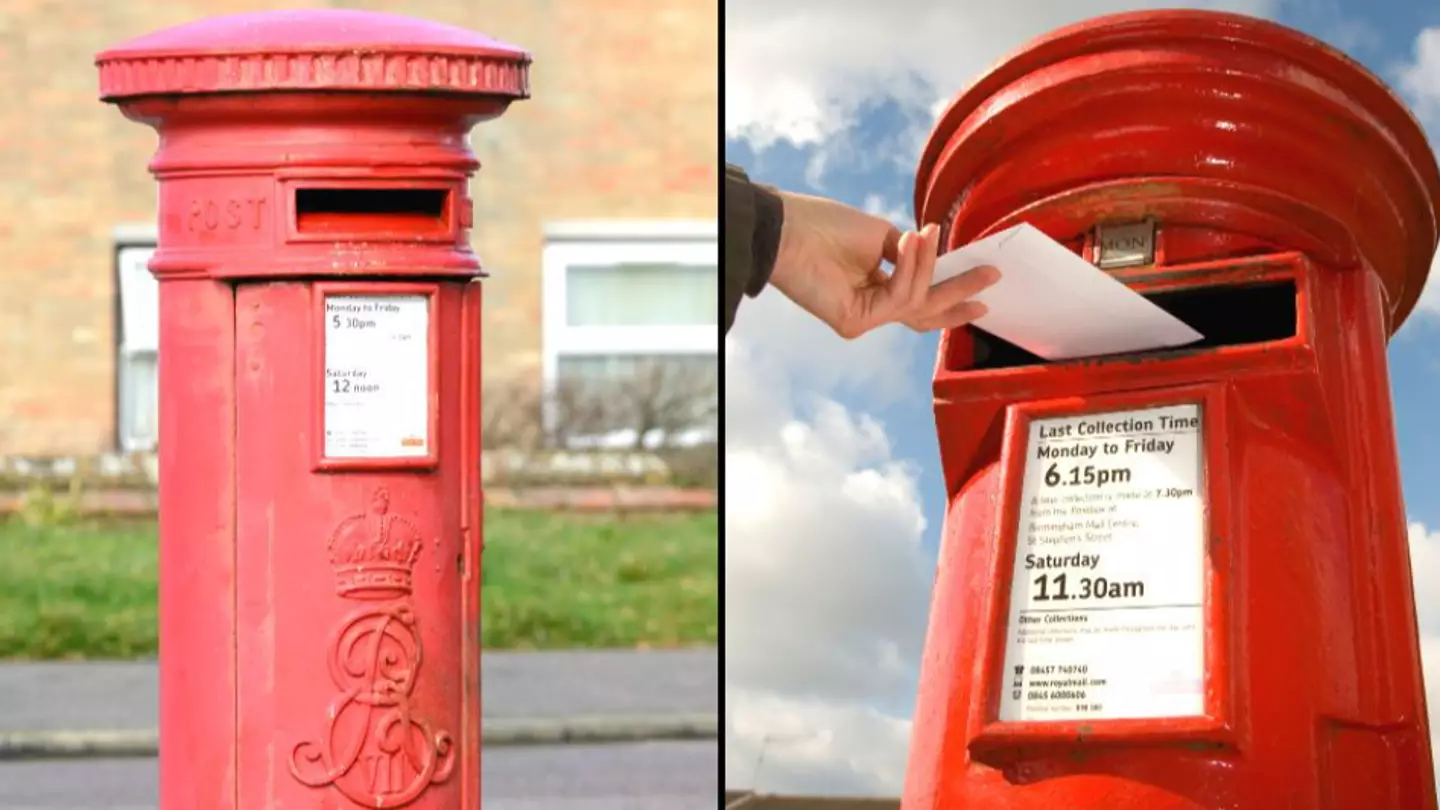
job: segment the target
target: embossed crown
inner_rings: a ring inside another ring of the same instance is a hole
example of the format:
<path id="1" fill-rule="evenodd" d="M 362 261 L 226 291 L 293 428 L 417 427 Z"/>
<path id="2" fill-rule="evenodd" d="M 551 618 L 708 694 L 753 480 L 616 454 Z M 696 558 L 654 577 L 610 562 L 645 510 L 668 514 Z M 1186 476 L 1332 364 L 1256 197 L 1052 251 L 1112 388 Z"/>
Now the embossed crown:
<path id="1" fill-rule="evenodd" d="M 332 533 L 327 544 L 335 573 L 337 592 L 343 596 L 365 599 L 384 599 L 411 593 L 413 566 L 423 547 L 421 535 L 409 521 L 397 515 L 389 514 L 389 493 L 383 486 L 373 493 L 369 512 L 350 517 L 341 522 Z"/>

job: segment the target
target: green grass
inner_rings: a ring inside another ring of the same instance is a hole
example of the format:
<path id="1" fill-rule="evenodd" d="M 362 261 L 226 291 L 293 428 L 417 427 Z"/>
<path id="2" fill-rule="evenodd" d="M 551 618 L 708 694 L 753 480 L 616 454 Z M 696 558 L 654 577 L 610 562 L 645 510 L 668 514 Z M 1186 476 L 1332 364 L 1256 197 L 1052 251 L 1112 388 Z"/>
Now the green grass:
<path id="1" fill-rule="evenodd" d="M 486 648 L 667 647 L 716 644 L 718 640 L 718 530 L 715 513 L 618 516 L 569 514 L 488 509 L 482 595 L 482 643 Z M 154 523 L 119 523 L 32 527 L 13 520 L 0 523 L 0 658 L 123 658 L 154 655 L 157 648 L 157 537 Z"/>

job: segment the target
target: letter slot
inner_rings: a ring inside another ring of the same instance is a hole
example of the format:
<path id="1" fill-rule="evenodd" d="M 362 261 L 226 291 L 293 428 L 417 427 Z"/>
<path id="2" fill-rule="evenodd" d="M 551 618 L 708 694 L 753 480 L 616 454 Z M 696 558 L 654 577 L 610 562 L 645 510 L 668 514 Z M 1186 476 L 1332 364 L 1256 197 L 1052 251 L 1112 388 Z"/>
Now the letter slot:
<path id="1" fill-rule="evenodd" d="M 1186 352 L 1229 346 L 1249 345 L 1284 340 L 1297 335 L 1297 287 L 1293 278 L 1245 284 L 1220 284 L 1145 293 L 1146 298 L 1205 336 L 1203 340 L 1186 346 L 1145 353 L 1150 354 Z M 968 340 L 952 340 L 945 366 L 950 371 L 974 371 L 1042 365 L 1050 362 L 979 328 L 965 327 Z"/>
<path id="2" fill-rule="evenodd" d="M 445 237 L 451 233 L 450 190 L 443 188 L 412 188 L 339 187 L 335 188 L 296 188 L 294 201 L 296 234 L 360 237 L 390 236 L 395 237 L 416 236 Z"/>

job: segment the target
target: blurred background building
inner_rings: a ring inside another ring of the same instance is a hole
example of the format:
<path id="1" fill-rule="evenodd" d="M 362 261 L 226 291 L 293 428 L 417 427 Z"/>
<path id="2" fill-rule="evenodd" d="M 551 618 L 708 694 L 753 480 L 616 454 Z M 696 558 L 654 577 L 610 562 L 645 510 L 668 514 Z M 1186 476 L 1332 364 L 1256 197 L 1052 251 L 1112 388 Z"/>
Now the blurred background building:
<path id="1" fill-rule="evenodd" d="M 94 54 L 133 36 L 213 15 L 283 8 L 344 7 L 403 14 L 470 28 L 532 51 L 531 98 L 474 131 L 472 143 L 483 166 L 473 183 L 476 217 L 473 240 L 487 271 L 483 326 L 487 444 L 494 446 L 633 445 L 642 437 L 680 444 L 708 443 L 717 417 L 718 0 L 384 0 L 345 3 L 184 0 L 161 4 L 87 0 L 3 0 L 0 17 L 0 249 L 9 256 L 0 310 L 0 455 L 50 456 L 152 451 L 156 444 L 157 286 L 144 266 L 155 246 L 156 185 L 146 170 L 156 136 L 98 101 Z"/>

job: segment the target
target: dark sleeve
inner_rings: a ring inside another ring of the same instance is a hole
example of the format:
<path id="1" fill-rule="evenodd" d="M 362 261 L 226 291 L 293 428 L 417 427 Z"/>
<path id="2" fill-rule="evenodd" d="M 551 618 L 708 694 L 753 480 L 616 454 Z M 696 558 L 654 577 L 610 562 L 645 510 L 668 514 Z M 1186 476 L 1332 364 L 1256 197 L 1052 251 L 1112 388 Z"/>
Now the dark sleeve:
<path id="1" fill-rule="evenodd" d="M 783 204 L 777 193 L 771 189 L 752 183 L 742 169 L 727 164 L 724 193 L 725 218 L 724 255 L 724 331 L 728 334 L 743 296 L 757 296 L 768 283 L 778 251 L 783 221 Z"/>

